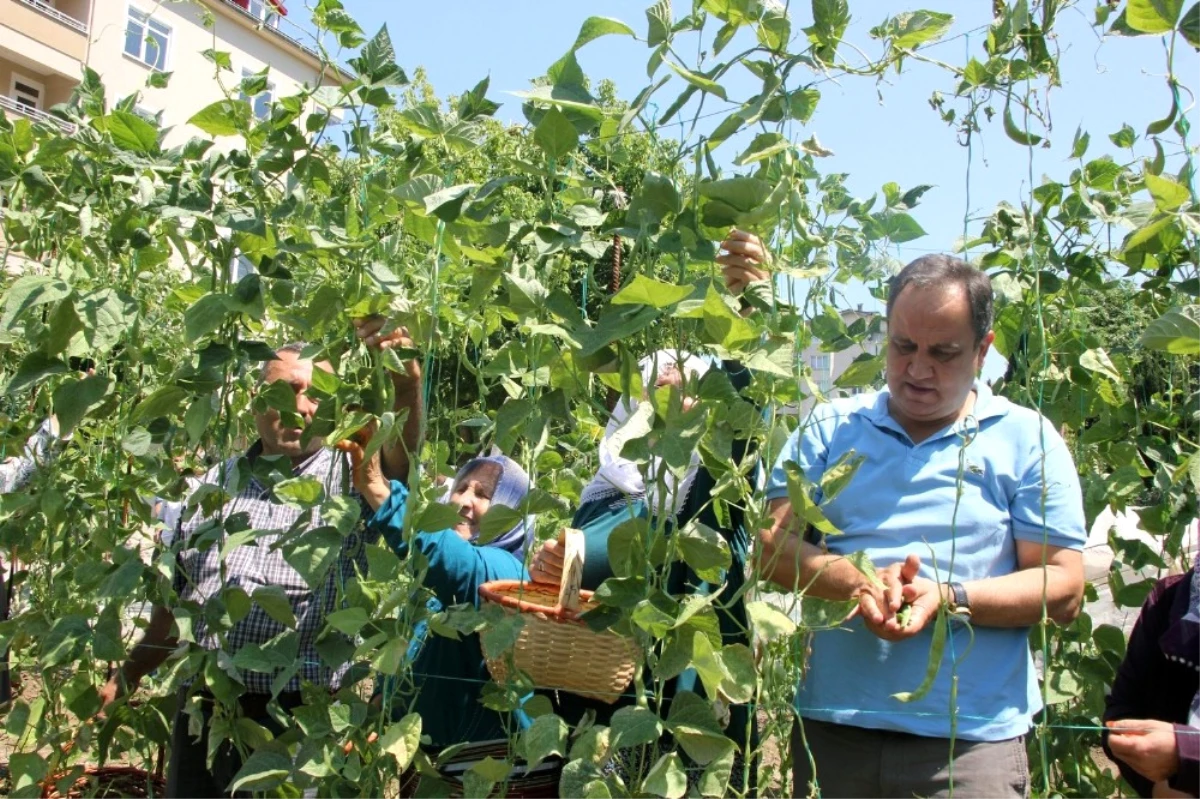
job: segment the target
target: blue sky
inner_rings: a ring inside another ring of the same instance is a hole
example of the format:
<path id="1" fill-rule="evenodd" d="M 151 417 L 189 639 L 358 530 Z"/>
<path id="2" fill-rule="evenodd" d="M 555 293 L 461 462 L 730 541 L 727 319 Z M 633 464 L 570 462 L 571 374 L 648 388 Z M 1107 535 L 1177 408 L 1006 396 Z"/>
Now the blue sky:
<path id="1" fill-rule="evenodd" d="M 1073 167 L 1068 156 L 1077 126 L 1092 134 L 1088 159 L 1106 152 L 1129 161 L 1107 138 L 1127 121 L 1140 136 L 1148 123 L 1165 116 L 1171 101 L 1165 80 L 1166 52 L 1159 37 L 1101 39 L 1091 24 L 1092 4 L 1082 3 L 1061 12 L 1056 27 L 1062 85 L 1049 93 L 1050 149 L 1026 148 L 1007 139 L 998 116 L 976 137 L 970 154 L 929 105 L 930 94 L 940 90 L 952 104 L 955 81 L 944 69 L 909 61 L 901 75 L 891 73 L 884 81 L 854 76 L 819 80 L 822 99 L 810 123 L 789 132 L 797 142 L 814 134 L 834 155 L 818 164 L 823 172 L 849 172 L 848 186 L 856 196 L 867 198 L 890 180 L 906 189 L 919 184 L 934 184 L 913 214 L 929 235 L 893 248 L 890 255 L 903 263 L 927 251 L 949 251 L 963 233 L 964 217 L 984 219 L 1001 199 L 1019 203 L 1045 175 L 1065 181 Z M 438 3 L 397 3 L 374 0 L 343 0 L 347 10 L 370 36 L 386 22 L 401 66 L 410 71 L 421 65 L 440 98 L 465 91 L 486 75 L 491 77 L 490 98 L 504 104 L 497 115 L 502 120 L 523 123 L 519 100 L 506 92 L 522 90 L 571 46 L 584 19 L 594 15 L 620 19 L 644 37 L 649 0 L 596 2 L 460 0 Z M 840 55 L 856 63 L 880 50 L 867 31 L 889 15 L 921 7 L 953 14 L 956 22 L 943 41 L 921 50 L 931 58 L 962 66 L 971 54 L 985 61 L 983 49 L 991 2 L 930 2 L 924 6 L 885 0 L 851 2 L 852 21 Z M 622 96 L 631 100 L 648 82 L 645 69 L 649 51 L 644 42 L 613 35 L 589 43 L 577 56 L 591 80 L 614 79 Z M 1197 90 L 1200 59 L 1180 38 L 1176 54 L 1176 73 L 1190 89 Z M 754 95 L 758 82 L 745 73 L 724 81 L 732 104 Z M 677 77 L 654 96 L 661 114 L 684 85 Z M 812 22 L 809 3 L 792 3 L 793 33 Z M 743 147 L 730 140 L 716 154 L 727 165 Z M 736 37 L 723 54 L 726 58 L 749 40 Z M 717 26 L 711 23 L 701 46 L 709 47 Z M 677 124 L 660 130 L 662 136 L 680 136 Z M 874 303 L 865 291 L 852 293 L 852 300 Z M 686 12 L 688 2 L 676 1 L 676 18 Z M 711 126 L 723 119 L 722 113 L 700 123 Z M 710 101 L 705 110 L 722 110 L 722 104 Z M 1139 138 L 1137 154 L 1147 154 Z"/>

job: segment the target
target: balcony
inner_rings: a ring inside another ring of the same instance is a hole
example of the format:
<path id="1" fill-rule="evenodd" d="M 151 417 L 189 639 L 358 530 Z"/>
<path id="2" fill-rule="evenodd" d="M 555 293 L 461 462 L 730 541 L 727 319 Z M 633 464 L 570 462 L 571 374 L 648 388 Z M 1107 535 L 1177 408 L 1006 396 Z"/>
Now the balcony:
<path id="1" fill-rule="evenodd" d="M 0 0 L 0 50 L 13 53 L 23 60 L 37 66 L 36 71 L 42 74 L 52 73 L 77 79 L 87 52 L 89 32 L 89 0 L 58 0 L 53 4 L 45 0 Z M 7 85 L 2 85 L 0 90 L 8 90 Z"/>
<path id="2" fill-rule="evenodd" d="M 9 96 L 0 94 L 0 108 L 10 117 L 14 114 L 26 117 L 32 121 L 53 125 L 58 127 L 68 134 L 73 133 L 75 128 L 73 124 L 58 118 Z"/>
<path id="3" fill-rule="evenodd" d="M 303 29 L 286 19 L 287 11 L 281 0 L 210 0 L 211 4 L 223 10 L 228 9 L 231 16 L 247 21 L 298 48 L 314 59 L 320 57 L 313 47 L 303 42 L 298 36 L 306 35 Z M 291 29 L 295 33 L 289 32 L 285 29 Z"/>
<path id="4" fill-rule="evenodd" d="M 19 1 L 61 24 L 73 29 L 85 35 L 88 33 L 88 26 L 85 21 L 77 18 L 69 13 L 65 13 L 52 5 L 42 0 L 19 0 Z M 82 11 L 86 14 L 86 3 L 82 3 Z"/>

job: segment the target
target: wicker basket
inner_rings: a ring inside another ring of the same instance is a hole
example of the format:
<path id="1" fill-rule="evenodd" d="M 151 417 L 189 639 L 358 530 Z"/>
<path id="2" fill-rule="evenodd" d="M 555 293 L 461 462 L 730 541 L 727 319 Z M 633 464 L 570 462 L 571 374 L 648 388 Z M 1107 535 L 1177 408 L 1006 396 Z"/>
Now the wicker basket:
<path id="1" fill-rule="evenodd" d="M 632 681 L 640 664 L 640 654 L 634 640 L 611 631 L 595 632 L 577 617 L 593 607 L 592 592 L 579 590 L 582 568 L 582 532 L 568 529 L 560 539 L 565 545 L 563 582 L 560 586 L 514 580 L 492 581 L 479 586 L 481 602 L 500 605 L 509 613 L 523 613 L 524 623 L 512 650 L 494 658 L 485 658 L 489 671 L 496 681 L 503 682 L 509 677 L 511 664 L 529 676 L 537 688 L 563 691 L 613 704 Z"/>

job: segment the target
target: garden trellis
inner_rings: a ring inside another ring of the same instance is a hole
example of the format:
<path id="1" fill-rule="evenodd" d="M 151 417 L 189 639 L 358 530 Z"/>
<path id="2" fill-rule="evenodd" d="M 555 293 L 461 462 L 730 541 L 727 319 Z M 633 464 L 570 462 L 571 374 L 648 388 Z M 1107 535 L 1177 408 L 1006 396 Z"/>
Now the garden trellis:
<path id="1" fill-rule="evenodd" d="M 313 376 L 322 403 L 312 434 L 337 439 L 379 415 L 384 433 L 398 429 L 383 392 L 398 361 L 352 345 L 349 318 L 382 311 L 407 324 L 424 360 L 428 423 L 408 533 L 445 526 L 432 476 L 493 445 L 519 460 L 534 480 L 527 507 L 544 539 L 566 523 L 595 464 L 608 393 L 638 391 L 637 357 L 665 347 L 742 360 L 754 376 L 741 395 L 719 374 L 699 385 L 700 413 L 683 414 L 664 397 L 625 451 L 643 459 L 652 449 L 676 470 L 697 450 L 717 483 L 708 503 L 719 520 L 740 507 L 752 532 L 764 519 L 749 460 L 735 459 L 731 442 L 747 438 L 766 464 L 801 417 L 780 412 L 822 391 L 796 355 L 814 340 L 840 352 L 879 331 L 864 322 L 846 326 L 837 309 L 851 280 L 882 294 L 892 247 L 921 237 L 919 202 L 929 187 L 886 184 L 868 201 L 850 196 L 843 175 L 821 173 L 820 86 L 834 80 L 874 80 L 921 65 L 945 71 L 947 88 L 933 103 L 971 158 L 978 138 L 1028 150 L 1028 193 L 1001 205 L 976 229 L 965 213 L 963 250 L 995 276 L 997 348 L 1010 365 L 996 392 L 1041 411 L 1065 434 L 1083 479 L 1089 522 L 1105 507 L 1133 508 L 1157 547 L 1117 538 L 1109 588 L 1119 606 L 1138 607 L 1151 582 L 1126 579 L 1123 566 L 1151 573 L 1188 562 L 1185 533 L 1197 518 L 1200 213 L 1189 124 L 1194 89 L 1175 70 L 1182 49 L 1200 47 L 1200 6 L 1133 0 L 1095 10 L 1095 29 L 1107 36 L 1158 36 L 1164 44 L 1164 117 L 1111 133 L 1118 155 L 1092 156 L 1089 132 L 1075 132 L 1070 174 L 1034 182 L 1034 152 L 1050 134 L 1047 94 L 1059 89 L 1056 28 L 1064 12 L 1094 13 L 1066 2 L 996 3 L 991 25 L 949 38 L 950 15 L 914 9 L 871 28 L 872 55 L 844 42 L 851 8 L 836 0 L 799 5 L 711 0 L 676 9 L 666 0 L 647 8 L 645 28 L 593 16 L 564 55 L 522 97 L 525 128 L 499 124 L 486 80 L 445 104 L 407 82 L 385 29 L 368 39 L 335 0 L 319 0 L 312 21 L 356 76 L 347 86 L 280 98 L 260 122 L 236 90 L 191 120 L 206 136 L 164 151 L 161 131 L 87 72 L 72 102 L 54 111 L 75 124 L 73 132 L 19 118 L 0 121 L 3 257 L 21 256 L 24 270 L 5 279 L 0 334 L 8 454 L 53 411 L 70 440 L 25 490 L 0 499 L 0 544 L 17 601 L 0 637 L 24 686 L 5 716 L 10 794 L 39 796 L 45 784 L 69 784 L 92 763 L 152 764 L 168 734 L 177 686 L 201 673 L 223 709 L 234 707 L 237 669 L 273 664 L 270 651 L 228 662 L 190 643 L 143 688 L 142 700 L 100 717 L 97 689 L 134 639 L 144 602 L 171 602 L 169 547 L 145 561 L 130 537 L 153 524 L 147 499 L 162 497 L 216 510 L 218 493 L 191 494 L 179 473 L 240 450 L 255 402 L 295 413 L 289 392 L 254 391 L 254 368 L 274 345 L 302 338 L 336 366 L 333 376 Z M 512 758 L 565 757 L 563 790 L 570 795 L 737 793 L 757 768 L 760 793 L 784 795 L 792 694 L 811 630 L 834 625 L 846 608 L 808 598 L 791 617 L 751 586 L 748 611 L 761 652 L 721 644 L 714 607 L 738 596 L 668 597 L 662 586 L 673 561 L 710 574 L 729 566 L 728 544 L 699 524 L 669 535 L 655 522 L 623 552 L 630 577 L 611 592 L 610 619 L 635 635 L 651 668 L 635 685 L 645 701 L 604 728 L 572 730 L 543 704 L 530 730 L 513 734 Z M 349 687 L 335 697 L 311 693 L 290 734 L 274 739 L 219 712 L 222 729 L 248 756 L 238 784 L 265 793 L 288 784 L 329 794 L 381 795 L 419 759 L 420 717 L 386 718 Z M 1104 691 L 1125 648 L 1121 629 L 1094 623 L 1086 611 L 1067 628 L 1045 621 L 1030 638 L 1042 661 L 1045 710 L 1029 744 L 1038 795 L 1113 795 L 1119 787 L 1093 760 Z M 485 649 L 510 646 L 519 621 L 461 607 L 430 617 L 416 564 L 373 546 L 365 573 L 344 585 L 328 624 L 352 643 L 329 637 L 321 658 L 393 678 L 401 694 L 412 684 L 405 646 L 422 620 L 437 634 L 481 633 Z M 778 280 L 746 298 L 756 311 L 745 318 L 720 284 L 712 246 L 735 224 L 768 240 Z M 584 75 L 574 53 L 607 35 L 645 42 L 652 82 L 628 104 Z M 688 666 L 704 684 L 757 711 L 761 732 L 723 728 L 699 693 L 662 703 L 665 682 Z M 318 531 L 297 530 L 283 549 L 315 581 L 335 547 Z M 268 599 L 230 590 L 203 612 L 220 627 Z M 334 502 L 300 480 L 274 485 L 283 501 L 335 511 Z M 840 390 L 877 385 L 883 360 L 864 354 L 838 382 Z M 466 777 L 473 796 L 501 789 L 512 763 L 493 762 Z M 488 707 L 511 710 L 531 688 L 519 678 L 487 686 Z M 725 85 L 736 71 L 760 88 L 742 101 Z M 618 750 L 640 753 L 628 774 L 605 769 Z M 228 266 L 240 252 L 256 269 L 236 281 Z M 1100 323 L 1128 313 L 1133 332 Z M 960 40 L 964 64 L 945 60 Z M 669 732 L 675 752 L 653 748 Z"/>

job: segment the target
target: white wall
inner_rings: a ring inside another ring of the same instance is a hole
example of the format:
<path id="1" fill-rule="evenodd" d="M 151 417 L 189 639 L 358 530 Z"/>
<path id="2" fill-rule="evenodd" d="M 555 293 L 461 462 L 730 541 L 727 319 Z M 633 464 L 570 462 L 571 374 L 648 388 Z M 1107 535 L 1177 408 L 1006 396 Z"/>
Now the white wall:
<path id="1" fill-rule="evenodd" d="M 250 21 L 227 9 L 220 1 L 157 4 L 148 0 L 98 0 L 92 21 L 88 65 L 102 77 L 110 104 L 137 91 L 141 93 L 140 105 L 153 112 L 163 112 L 163 126 L 174 126 L 165 143 L 172 147 L 203 133 L 185 122 L 198 111 L 225 96 L 222 86 L 236 98 L 243 69 L 257 71 L 270 66 L 269 80 L 275 84 L 275 98 L 295 94 L 303 84 L 316 85 L 321 74 L 313 60 L 269 30 L 256 30 Z M 124 53 L 128 8 L 130 4 L 144 12 L 153 12 L 154 18 L 171 28 L 165 71 L 173 73 L 166 88 L 152 88 L 145 86 L 151 68 Z M 218 79 L 215 65 L 201 54 L 208 49 L 230 53 L 233 72 L 221 71 Z M 202 21 L 206 15 L 215 22 L 212 28 L 205 28 Z"/>

